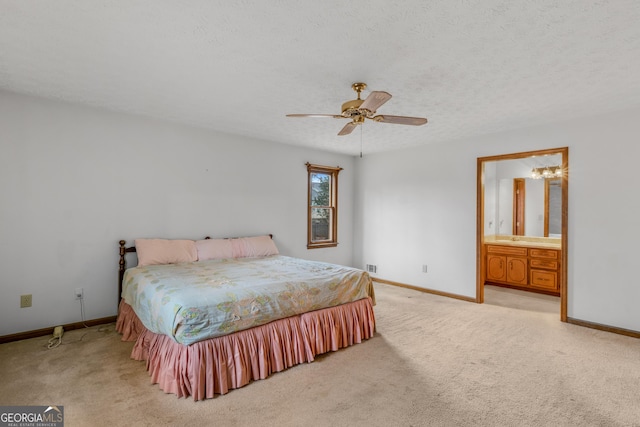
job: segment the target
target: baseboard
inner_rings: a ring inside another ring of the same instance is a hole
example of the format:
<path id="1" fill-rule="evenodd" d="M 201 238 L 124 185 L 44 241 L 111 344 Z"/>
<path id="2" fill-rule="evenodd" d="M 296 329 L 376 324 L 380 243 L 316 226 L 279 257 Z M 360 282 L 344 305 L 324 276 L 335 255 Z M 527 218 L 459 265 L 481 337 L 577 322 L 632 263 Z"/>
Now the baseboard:
<path id="1" fill-rule="evenodd" d="M 469 302 L 476 302 L 475 298 L 460 295 L 456 294 L 439 291 L 415 286 L 392 281 L 381 279 L 376 277 L 372 277 L 373 281 L 381 283 L 414 290 L 422 292 L 461 300 Z"/>
<path id="2" fill-rule="evenodd" d="M 581 320 L 568 317 L 566 322 L 572 324 L 579 326 L 595 329 L 607 332 L 610 332 L 631 337 L 636 338 L 640 338 L 640 331 L 636 331 L 623 328 L 615 327 L 607 325 Z"/>
<path id="3" fill-rule="evenodd" d="M 572 318 L 568 317 L 566 322 L 575 325 L 618 334 L 640 339 L 640 331 L 631 330 Z M 394 286 L 410 289 L 422 292 L 461 300 L 471 302 L 477 302 L 474 298 L 415 286 L 373 277 L 373 281 Z M 54 326 L 37 330 L 23 332 L 4 336 L 0 336 L 0 344 L 43 336 L 52 335 Z M 83 322 L 77 322 L 63 325 L 65 331 L 84 328 L 88 326 L 93 326 L 116 322 L 116 316 L 111 316 L 103 318 L 90 320 Z"/>
<path id="4" fill-rule="evenodd" d="M 52 327 L 29 331 L 8 335 L 0 336 L 0 344 L 15 341 L 39 337 L 42 336 L 52 335 L 54 327 Z M 65 331 L 84 328 L 88 326 L 93 326 L 116 322 L 116 316 L 107 317 L 98 319 L 88 320 L 84 322 L 78 322 L 62 325 Z"/>

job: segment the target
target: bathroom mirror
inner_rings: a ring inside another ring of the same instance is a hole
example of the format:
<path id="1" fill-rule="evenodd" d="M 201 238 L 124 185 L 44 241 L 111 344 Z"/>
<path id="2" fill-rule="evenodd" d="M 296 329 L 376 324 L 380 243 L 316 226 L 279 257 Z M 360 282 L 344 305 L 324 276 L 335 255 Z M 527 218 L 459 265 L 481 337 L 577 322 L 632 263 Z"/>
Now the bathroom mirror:
<path id="1" fill-rule="evenodd" d="M 561 237 L 562 221 L 562 183 L 560 178 L 548 179 L 545 182 L 545 230 L 544 228 L 545 237 Z"/>
<path id="2" fill-rule="evenodd" d="M 533 169 L 559 165 L 563 162 L 561 154 L 541 156 L 533 156 L 524 158 L 492 161 L 485 162 L 484 203 L 485 235 L 519 235 L 533 237 L 561 237 L 561 226 L 562 194 L 560 178 L 549 178 L 535 179 L 530 177 Z"/>

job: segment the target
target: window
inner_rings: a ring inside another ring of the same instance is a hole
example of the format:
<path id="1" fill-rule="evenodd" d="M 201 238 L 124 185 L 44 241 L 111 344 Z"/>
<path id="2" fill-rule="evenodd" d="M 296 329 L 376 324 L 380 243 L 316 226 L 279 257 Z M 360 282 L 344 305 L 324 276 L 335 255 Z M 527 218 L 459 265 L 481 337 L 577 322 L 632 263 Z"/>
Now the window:
<path id="1" fill-rule="evenodd" d="M 343 168 L 314 165 L 307 163 L 308 177 L 308 239 L 307 248 L 330 247 L 337 246 L 337 211 L 338 189 L 338 174 Z"/>

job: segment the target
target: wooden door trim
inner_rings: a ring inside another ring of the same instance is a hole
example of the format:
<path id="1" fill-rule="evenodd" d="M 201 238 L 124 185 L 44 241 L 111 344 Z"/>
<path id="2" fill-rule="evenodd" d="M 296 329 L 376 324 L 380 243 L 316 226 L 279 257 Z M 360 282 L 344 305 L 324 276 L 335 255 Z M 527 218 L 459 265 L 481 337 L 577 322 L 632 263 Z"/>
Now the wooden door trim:
<path id="1" fill-rule="evenodd" d="M 549 199 L 550 187 L 549 189 L 550 181 L 548 178 L 545 178 L 544 189 L 544 213 L 543 236 L 548 238 L 549 234 Z"/>
<path id="2" fill-rule="evenodd" d="M 484 228 L 484 162 L 525 158 L 533 156 L 540 156 L 548 154 L 561 154 L 563 174 L 561 184 L 562 191 L 561 240 L 561 262 L 560 275 L 561 279 L 560 294 L 561 303 L 560 320 L 567 323 L 568 290 L 567 269 L 568 251 L 568 194 L 569 184 L 568 175 L 569 153 L 568 147 L 557 148 L 499 155 L 477 158 L 477 202 L 476 241 L 476 303 L 484 303 L 484 286 L 483 279 L 485 275 L 485 269 Z"/>
<path id="3" fill-rule="evenodd" d="M 524 178 L 513 178 L 513 214 L 512 235 L 525 235 L 525 202 L 526 196 L 525 191 Z"/>

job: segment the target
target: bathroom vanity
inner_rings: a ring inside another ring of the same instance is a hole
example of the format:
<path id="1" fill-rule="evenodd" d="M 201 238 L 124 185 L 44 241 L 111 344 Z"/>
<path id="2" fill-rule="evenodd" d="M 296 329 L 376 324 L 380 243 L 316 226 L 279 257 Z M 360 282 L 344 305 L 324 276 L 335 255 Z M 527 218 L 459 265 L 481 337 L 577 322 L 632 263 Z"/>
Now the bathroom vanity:
<path id="1" fill-rule="evenodd" d="M 556 295 L 560 295 L 561 239 L 518 236 L 487 236 L 484 245 L 484 253 L 485 263 L 484 280 L 485 284 L 491 284 Z"/>

